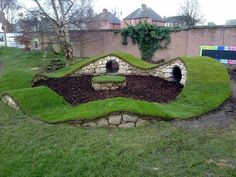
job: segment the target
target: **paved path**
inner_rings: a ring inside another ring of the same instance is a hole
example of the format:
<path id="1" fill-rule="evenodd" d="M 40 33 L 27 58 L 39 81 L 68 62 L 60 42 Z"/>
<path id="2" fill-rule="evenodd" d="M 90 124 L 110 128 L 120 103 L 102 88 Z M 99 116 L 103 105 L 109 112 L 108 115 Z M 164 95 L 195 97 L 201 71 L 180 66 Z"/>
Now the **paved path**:
<path id="1" fill-rule="evenodd" d="M 174 121 L 174 125 L 178 126 L 179 127 L 190 129 L 195 128 L 200 129 L 204 128 L 203 129 L 212 127 L 225 128 L 236 122 L 236 71 L 233 73 L 231 70 L 231 83 L 233 94 L 232 93 L 232 98 L 223 106 L 217 111 L 210 113 L 201 117 L 201 118 L 193 120 L 179 121 Z"/>

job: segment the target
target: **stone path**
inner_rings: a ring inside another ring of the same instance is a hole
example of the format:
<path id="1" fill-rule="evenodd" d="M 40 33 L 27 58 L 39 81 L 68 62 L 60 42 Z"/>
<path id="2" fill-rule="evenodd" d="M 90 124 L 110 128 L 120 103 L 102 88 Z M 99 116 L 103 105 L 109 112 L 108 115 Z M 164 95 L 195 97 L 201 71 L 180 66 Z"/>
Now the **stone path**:
<path id="1" fill-rule="evenodd" d="M 225 128 L 233 124 L 234 123 L 236 123 L 236 70 L 233 74 L 232 70 L 230 71 L 231 79 L 231 85 L 233 93 L 231 98 L 225 105 L 221 107 L 219 111 L 216 111 L 207 115 L 205 115 L 198 119 L 193 120 L 179 121 L 174 121 L 174 124 L 175 126 L 189 129 L 195 128 L 199 129 L 203 129 L 212 127 Z"/>

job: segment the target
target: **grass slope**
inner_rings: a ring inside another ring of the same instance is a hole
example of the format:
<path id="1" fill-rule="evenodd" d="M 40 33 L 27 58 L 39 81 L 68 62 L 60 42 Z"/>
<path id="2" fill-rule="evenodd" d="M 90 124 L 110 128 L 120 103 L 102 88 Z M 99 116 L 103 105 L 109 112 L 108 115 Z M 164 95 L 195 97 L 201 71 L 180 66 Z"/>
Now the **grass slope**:
<path id="1" fill-rule="evenodd" d="M 50 77 L 63 77 L 71 74 L 75 72 L 83 67 L 92 63 L 100 59 L 111 55 L 120 58 L 133 66 L 134 66 L 141 69 L 151 69 L 157 67 L 158 65 L 146 62 L 138 58 L 126 53 L 118 51 L 108 55 L 98 56 L 91 58 L 79 61 L 79 62 L 75 64 L 62 69 L 55 72 L 54 73 L 46 74 L 43 76 Z M 37 75 L 36 76 L 37 78 Z"/>
<path id="2" fill-rule="evenodd" d="M 120 76 L 106 75 L 100 75 L 102 76 L 97 76 L 92 78 L 92 82 L 99 83 L 121 83 L 125 81 L 125 77 L 124 76 Z"/>
<path id="3" fill-rule="evenodd" d="M 204 57 L 185 57 L 182 59 L 185 63 L 188 71 L 188 76 L 186 86 L 178 97 L 176 101 L 166 104 L 153 103 L 137 100 L 125 98 L 115 98 L 95 101 L 77 106 L 77 107 L 72 106 L 65 102 L 64 99 L 59 96 L 49 89 L 44 87 L 7 91 L 6 93 L 12 96 L 21 105 L 25 112 L 46 122 L 54 123 L 68 120 L 83 119 L 94 119 L 105 116 L 113 112 L 122 111 L 126 111 L 145 116 L 149 116 L 173 119 L 185 119 L 201 115 L 216 108 L 221 104 L 229 97 L 231 93 L 229 76 L 228 76 L 226 68 L 221 64 L 212 59 Z"/>

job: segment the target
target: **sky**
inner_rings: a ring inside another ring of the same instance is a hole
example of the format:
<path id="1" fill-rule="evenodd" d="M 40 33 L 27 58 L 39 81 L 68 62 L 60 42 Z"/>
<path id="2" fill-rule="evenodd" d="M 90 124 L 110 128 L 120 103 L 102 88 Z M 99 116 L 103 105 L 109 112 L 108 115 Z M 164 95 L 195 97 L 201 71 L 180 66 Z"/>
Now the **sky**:
<path id="1" fill-rule="evenodd" d="M 150 7 L 163 17 L 166 16 L 166 17 L 170 16 L 174 16 L 179 13 L 178 12 L 180 4 L 184 2 L 184 0 L 96 0 L 95 3 L 95 10 L 99 12 L 104 8 L 110 9 L 114 9 L 115 7 L 118 11 L 122 11 L 122 17 L 124 18 L 132 12 L 141 6 L 143 3 Z M 202 13 L 206 22 L 214 22 L 218 25 L 222 25 L 226 23 L 226 20 L 231 19 L 236 19 L 236 9 L 235 11 L 236 4 L 236 0 L 223 0 L 225 1 L 217 0 L 199 0 L 200 6 L 201 4 Z"/>
<path id="2" fill-rule="evenodd" d="M 163 17 L 174 16 L 178 14 L 178 12 L 180 4 L 184 2 L 186 0 L 94 0 L 94 8 L 96 13 L 98 13 L 102 11 L 102 9 L 106 8 L 109 10 L 115 9 L 119 12 L 122 12 L 122 18 L 124 18 L 134 11 L 135 10 L 141 7 L 141 4 L 145 4 L 149 7 L 150 7 Z M 228 19 L 236 19 L 236 9 L 235 11 L 236 4 L 236 0 L 223 0 L 225 1 L 217 0 L 199 0 L 199 2 L 201 6 L 202 13 L 204 17 L 205 22 L 213 22 L 218 25 L 224 25 Z M 27 6 L 31 6 L 32 4 L 32 0 L 24 0 L 24 2 Z"/>

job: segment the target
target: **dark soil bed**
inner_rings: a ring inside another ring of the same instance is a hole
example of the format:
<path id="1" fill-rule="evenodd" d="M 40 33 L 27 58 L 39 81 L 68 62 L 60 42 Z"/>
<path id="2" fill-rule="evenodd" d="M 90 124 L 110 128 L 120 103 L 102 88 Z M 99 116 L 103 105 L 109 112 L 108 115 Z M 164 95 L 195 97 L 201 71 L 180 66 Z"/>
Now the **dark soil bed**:
<path id="1" fill-rule="evenodd" d="M 91 82 L 92 76 L 81 76 L 77 77 L 73 77 L 55 78 L 37 82 L 35 85 L 36 86 L 44 85 L 50 88 L 62 96 L 70 103 L 76 105 L 96 100 L 109 98 L 120 97 L 132 98 L 142 100 L 153 102 L 165 103 L 175 99 L 177 95 L 181 92 L 183 87 L 179 84 L 174 82 L 170 82 L 157 77 L 147 76 L 126 76 L 127 86 L 113 91 L 95 91 L 91 86 Z"/>

